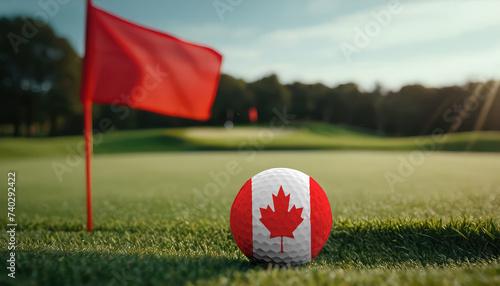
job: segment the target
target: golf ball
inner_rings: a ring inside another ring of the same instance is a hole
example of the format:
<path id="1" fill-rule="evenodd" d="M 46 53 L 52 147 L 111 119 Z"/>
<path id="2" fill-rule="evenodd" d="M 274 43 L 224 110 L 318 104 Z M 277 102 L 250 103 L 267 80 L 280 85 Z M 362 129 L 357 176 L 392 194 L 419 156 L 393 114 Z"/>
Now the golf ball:
<path id="1" fill-rule="evenodd" d="M 297 170 L 285 168 L 272 168 L 259 173 L 247 181 L 236 196 L 231 209 L 230 222 L 231 230 L 236 243 L 242 252 L 249 258 L 258 262 L 270 263 L 280 265 L 299 265 L 309 262 L 316 257 L 325 244 L 329 236 L 332 224 L 332 215 L 330 205 L 325 193 L 316 181 L 307 175 Z"/>

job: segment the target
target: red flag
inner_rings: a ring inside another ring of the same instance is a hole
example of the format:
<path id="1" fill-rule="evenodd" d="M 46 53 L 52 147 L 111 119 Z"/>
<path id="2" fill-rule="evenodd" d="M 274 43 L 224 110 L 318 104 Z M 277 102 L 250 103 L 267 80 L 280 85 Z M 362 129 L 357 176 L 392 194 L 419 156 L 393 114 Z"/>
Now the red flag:
<path id="1" fill-rule="evenodd" d="M 255 122 L 258 120 L 258 113 L 256 107 L 252 107 L 248 110 L 248 114 L 250 122 L 254 123 Z"/>
<path id="2" fill-rule="evenodd" d="M 81 98 L 82 102 L 90 101 L 94 103 L 123 105 L 167 115 L 202 120 L 208 120 L 211 115 L 211 110 L 219 81 L 222 56 L 214 50 L 182 41 L 169 35 L 148 29 L 126 21 L 89 4 L 88 8 L 86 53 L 85 57 L 84 84 L 86 89 Z"/>
<path id="3" fill-rule="evenodd" d="M 211 110 L 215 97 L 220 76 L 222 56 L 214 50 L 182 41 L 169 35 L 148 29 L 134 24 L 94 7 L 91 0 L 87 0 L 86 47 L 82 79 L 81 100 L 84 107 L 84 120 L 86 152 L 87 214 L 87 229 L 92 232 L 91 160 L 93 147 L 92 136 L 92 103 L 123 105 L 167 115 L 207 121 L 211 115 Z"/>

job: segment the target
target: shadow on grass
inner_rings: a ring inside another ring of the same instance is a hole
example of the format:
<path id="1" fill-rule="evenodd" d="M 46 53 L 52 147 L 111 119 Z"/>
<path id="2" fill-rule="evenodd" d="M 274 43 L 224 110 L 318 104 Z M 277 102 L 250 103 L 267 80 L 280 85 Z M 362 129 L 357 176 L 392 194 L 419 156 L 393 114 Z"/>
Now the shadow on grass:
<path id="1" fill-rule="evenodd" d="M 500 258 L 500 228 L 497 221 L 491 218 L 475 220 L 458 219 L 445 222 L 435 219 L 422 221 L 416 220 L 389 220 L 362 222 L 353 222 L 349 220 L 342 220 L 335 223 L 328 241 L 318 258 L 328 263 L 341 265 L 348 264 L 368 266 L 410 264 L 425 266 L 430 265 L 442 265 L 450 263 L 472 262 L 478 260 L 491 260 Z"/>
<path id="2" fill-rule="evenodd" d="M 122 254 L 89 252 L 83 251 L 79 252 L 41 251 L 23 251 L 18 253 L 18 261 L 16 283 L 22 282 L 35 285 L 129 285 L 179 285 L 200 280 L 205 280 L 222 275 L 226 275 L 232 271 L 243 272 L 253 269 L 264 269 L 262 265 L 243 260 L 204 256 L 194 257 L 169 257 L 158 254 Z M 2 278 L 5 282 L 10 282 Z"/>
<path id="3" fill-rule="evenodd" d="M 127 132 L 108 137 L 102 143 L 94 145 L 94 154 L 101 154 L 133 153 L 154 152 L 198 151 L 235 151 L 239 150 L 239 144 L 227 145 L 214 143 L 210 144 L 202 141 L 195 141 L 187 139 L 181 135 L 169 134 L 155 130 L 141 132 Z M 289 151 L 314 150 L 375 150 L 406 151 L 419 149 L 415 144 L 408 144 L 399 146 L 387 145 L 383 144 L 363 145 L 356 144 L 357 140 L 353 139 L 353 144 L 302 145 L 278 144 L 276 142 L 270 146 L 265 146 L 265 150 L 272 151 L 280 150 Z M 325 136 L 348 135 L 359 136 L 360 140 L 365 137 L 370 137 L 385 138 L 367 130 L 341 126 L 327 125 L 319 123 L 311 123 L 309 124 L 298 124 L 292 125 L 298 128 L 305 127 L 312 133 Z M 483 152 L 500 152 L 499 140 L 496 136 L 491 138 L 479 138 L 470 151 Z M 466 150 L 469 143 L 469 137 L 462 138 L 460 137 L 453 140 L 449 140 L 439 147 L 439 151 L 462 151 Z M 250 144 L 252 136 L 241 140 L 241 144 L 245 142 L 245 146 L 258 150 L 261 146 L 257 144 L 258 146 Z M 392 139 L 387 137 L 388 142 Z"/>
<path id="4" fill-rule="evenodd" d="M 473 152 L 499 152 L 499 141 L 494 139 L 482 138 L 473 144 L 469 150 L 469 144 L 471 140 L 467 140 L 454 142 L 446 142 L 439 147 L 438 151 L 446 151 L 459 152 L 467 150 Z"/>
<path id="5" fill-rule="evenodd" d="M 183 139 L 174 136 L 162 135 L 135 137 L 111 139 L 95 146 L 95 154 L 102 154 L 127 153 L 136 152 L 152 152 L 175 151 L 189 151 L 196 147 L 191 145 Z"/>
<path id="6" fill-rule="evenodd" d="M 232 274 L 267 268 L 263 265 L 252 263 L 242 257 L 236 258 L 234 254 L 238 252 L 233 240 L 229 227 L 225 221 L 214 222 L 202 221 L 188 223 L 152 224 L 104 224 L 97 227 L 95 233 L 87 233 L 80 224 L 59 224 L 53 225 L 42 223 L 25 224 L 20 236 L 46 237 L 44 242 L 25 250 L 18 250 L 18 273 L 21 280 L 29 280 L 35 284 L 79 284 L 97 285 L 106 284 L 181 284 L 188 281 L 209 280 L 215 277 L 234 277 Z M 435 219 L 425 220 L 401 220 L 387 219 L 362 222 L 347 220 L 335 221 L 327 244 L 311 266 L 318 264 L 331 268 L 360 269 L 368 267 L 397 268 L 428 266 L 441 266 L 498 260 L 500 256 L 500 227 L 495 219 L 457 219 L 445 221 Z M 131 254 L 118 254 L 113 252 L 123 252 Z M 186 253 L 197 253 L 191 257 Z M 61 249 L 74 249 L 68 252 Z M 33 237 L 33 243 L 39 241 Z"/>

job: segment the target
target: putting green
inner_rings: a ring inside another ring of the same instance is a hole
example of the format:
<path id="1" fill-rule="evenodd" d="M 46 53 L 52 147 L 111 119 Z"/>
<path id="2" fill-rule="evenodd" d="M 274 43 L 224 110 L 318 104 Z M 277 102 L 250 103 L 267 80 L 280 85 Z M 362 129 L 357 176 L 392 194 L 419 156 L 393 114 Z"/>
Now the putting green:
<path id="1" fill-rule="evenodd" d="M 2 159 L 0 169 L 5 176 L 8 170 L 16 170 L 16 201 L 18 273 L 16 282 L 43 284 L 144 284 L 200 283 L 227 284 L 291 283 L 302 284 L 334 283 L 339 284 L 359 283 L 412 285 L 448 283 L 495 284 L 500 274 L 500 176 L 500 153 L 427 152 L 417 164 L 411 164 L 412 152 L 350 151 L 294 151 L 236 152 L 214 152 L 140 153 L 95 155 L 93 169 L 95 230 L 92 234 L 85 231 L 85 206 L 84 161 L 73 158 L 72 166 L 58 178 L 53 168 L 54 164 L 68 165 L 66 156 Z M 312 176 L 325 190 L 332 206 L 334 224 L 329 241 L 315 261 L 302 267 L 282 271 L 250 263 L 236 247 L 229 229 L 229 211 L 232 201 L 242 184 L 256 173 L 271 167 L 286 167 L 298 169 Z M 7 234 L 4 225 L 0 237 L 2 257 L 7 257 Z M 386 178 L 387 171 L 404 179 L 391 187 Z M 239 172 L 234 176 L 225 175 L 228 163 L 237 165 Z M 412 172 L 400 167 L 405 160 L 413 168 Z M 6 196 L 1 196 L 0 204 L 7 205 Z M 4 274 L 0 282 L 12 282 Z"/>

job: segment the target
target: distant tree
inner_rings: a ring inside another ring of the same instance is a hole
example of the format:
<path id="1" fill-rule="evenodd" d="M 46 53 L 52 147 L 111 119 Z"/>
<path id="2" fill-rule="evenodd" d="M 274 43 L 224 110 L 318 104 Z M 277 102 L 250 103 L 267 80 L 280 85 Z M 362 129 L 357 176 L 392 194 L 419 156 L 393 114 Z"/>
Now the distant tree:
<path id="1" fill-rule="evenodd" d="M 59 127 L 69 118 L 81 113 L 78 95 L 79 91 L 81 68 L 81 60 L 66 39 L 57 37 L 50 26 L 35 22 L 25 18 L 18 17 L 14 18 L 0 18 L 0 105 L 2 109 L 1 122 L 14 125 L 14 136 L 21 136 L 21 125 L 26 126 L 26 135 L 34 135 L 40 133 L 43 125 L 47 125 L 48 135 L 56 135 Z M 22 38 L 22 30 L 28 26 L 34 36 L 30 38 Z"/>
<path id="2" fill-rule="evenodd" d="M 352 83 L 348 83 L 346 84 L 342 84 L 332 89 L 326 93 L 325 98 L 320 104 L 323 106 L 323 115 L 324 121 L 332 123 L 352 125 L 367 128 L 375 129 L 377 125 L 375 106 L 379 96 L 379 93 L 367 93 L 361 92 L 356 84 Z"/>
<path id="3" fill-rule="evenodd" d="M 248 112 L 251 107 L 257 107 L 259 122 L 268 122 L 275 116 L 273 109 L 295 115 L 298 120 L 321 120 L 328 123 L 349 125 L 378 130 L 382 134 L 394 136 L 412 136 L 432 133 L 437 129 L 448 131 L 458 117 L 461 122 L 456 131 L 468 131 L 480 126 L 484 130 L 500 130 L 500 90 L 491 90 L 493 82 L 482 83 L 476 82 L 461 86 L 430 88 L 420 85 L 403 86 L 399 91 L 385 93 L 379 84 L 372 92 L 361 91 L 355 83 L 347 83 L 330 88 L 320 83 L 306 84 L 298 82 L 282 86 L 275 73 L 250 83 L 223 73 L 221 77 L 210 120 L 205 122 L 165 116 L 149 112 L 121 107 L 119 113 L 110 105 L 94 105 L 94 121 L 109 117 L 117 129 L 157 128 L 198 125 L 219 125 L 228 119 L 241 123 L 249 122 Z M 0 126 L 17 136 L 73 134 L 82 132 L 81 106 L 79 99 L 81 60 L 67 40 L 56 35 L 50 26 L 25 18 L 0 18 Z M 463 108 L 466 104 L 479 89 L 481 94 L 478 100 L 472 108 Z M 32 35 L 28 38 L 23 35 L 28 28 Z M 466 114 L 458 115 L 464 109 Z"/>
<path id="4" fill-rule="evenodd" d="M 287 88 L 280 83 L 276 75 L 273 74 L 248 84 L 248 88 L 255 96 L 256 107 L 259 115 L 258 122 L 268 122 L 276 115 L 272 112 L 274 108 L 282 112 L 285 107 L 289 111 L 291 107 L 290 93 Z"/>
<path id="5" fill-rule="evenodd" d="M 491 107 L 487 112 L 486 120 L 484 125 L 481 130 L 500 130 L 500 88 L 495 90 L 493 82 L 492 83 L 491 81 L 487 83 L 487 92 L 491 92 L 493 97 L 493 99 Z"/>
<path id="6" fill-rule="evenodd" d="M 106 118 L 112 121 L 114 126 L 115 127 L 120 130 L 133 129 L 138 129 L 138 114 L 142 111 L 125 106 L 117 106 L 107 105 L 93 104 L 94 126 L 97 126 L 98 122 Z M 157 125 L 152 127 L 158 127 Z M 150 123 L 153 124 L 153 122 Z"/>
<path id="7" fill-rule="evenodd" d="M 464 100 L 467 96 L 467 92 L 464 88 L 456 86 L 446 87 L 437 89 L 435 93 L 425 98 L 422 95 L 421 101 L 424 101 L 425 105 L 423 108 L 422 115 L 424 115 L 420 135 L 431 134 L 435 131 L 439 131 L 441 130 L 445 132 L 449 129 L 454 117 L 456 116 L 457 108 Z"/>
<path id="8" fill-rule="evenodd" d="M 162 114 L 141 110 L 131 110 L 131 115 L 129 124 L 135 124 L 135 128 L 140 129 L 160 128 L 173 127 L 184 127 L 203 124 L 206 124 L 199 121 L 183 118 L 178 117 L 166 116 Z"/>
<path id="9" fill-rule="evenodd" d="M 232 114 L 232 120 L 236 122 L 249 122 L 248 113 L 249 108 L 255 105 L 255 99 L 253 93 L 248 89 L 247 84 L 244 80 L 235 78 L 229 75 L 222 74 L 220 79 L 219 86 L 212 110 L 212 117 L 210 122 L 218 124 L 225 122 L 229 114 Z"/>
<path id="10" fill-rule="evenodd" d="M 307 85 L 299 82 L 294 83 L 286 86 L 289 91 L 291 95 L 291 107 L 290 112 L 295 115 L 296 115 L 298 119 L 306 119 L 309 114 L 308 105 L 308 101 L 311 100 Z"/>
<path id="11" fill-rule="evenodd" d="M 308 108 L 310 111 L 310 119 L 319 121 L 323 119 L 323 115 L 322 111 L 323 107 L 318 103 L 321 103 L 331 89 L 328 87 L 320 83 L 315 83 L 317 84 L 309 85 L 309 91 L 313 99 L 308 101 Z"/>
<path id="12" fill-rule="evenodd" d="M 380 113 L 379 128 L 383 133 L 395 136 L 408 136 L 419 135 L 423 127 L 431 116 L 433 112 L 433 108 L 436 108 L 435 104 L 429 104 L 436 95 L 436 89 L 432 88 L 427 88 L 421 85 L 409 85 L 403 87 L 397 92 L 392 92 L 382 98 L 380 104 Z"/>
<path id="13" fill-rule="evenodd" d="M 291 106 L 290 113 L 294 114 L 297 119 L 316 120 L 321 120 L 321 110 L 319 102 L 323 100 L 325 95 L 330 89 L 324 85 L 320 83 L 310 85 L 298 82 L 294 82 L 294 83 L 286 86 L 289 91 L 291 95 Z"/>

